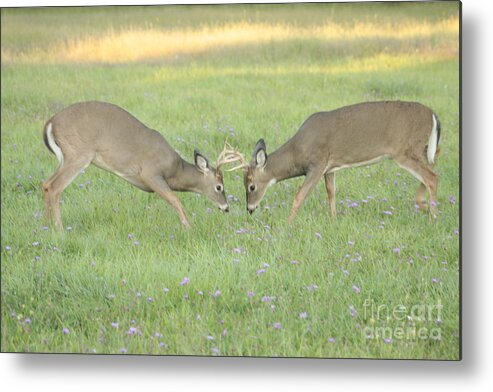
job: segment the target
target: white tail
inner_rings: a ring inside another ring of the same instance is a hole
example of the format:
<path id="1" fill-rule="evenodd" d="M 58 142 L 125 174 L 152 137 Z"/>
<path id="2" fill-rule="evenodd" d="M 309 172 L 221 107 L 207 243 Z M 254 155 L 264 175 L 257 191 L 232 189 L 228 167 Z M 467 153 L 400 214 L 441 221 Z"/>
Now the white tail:
<path id="1" fill-rule="evenodd" d="M 223 179 L 220 166 L 239 159 L 227 152 L 226 145 L 218 160 L 216 169 L 211 166 L 207 158 L 195 150 L 194 155 L 195 164 L 191 164 L 182 159 L 160 133 L 147 127 L 123 109 L 111 104 L 100 102 L 87 102 L 75 104 L 66 108 L 54 116 L 46 123 L 43 134 L 44 141 L 49 150 L 55 154 L 59 162 L 57 170 L 43 185 L 45 205 L 45 214 L 48 221 L 53 218 L 58 228 L 63 229 L 59 202 L 61 193 L 83 169 L 92 164 L 117 175 L 144 191 L 157 193 L 177 211 L 184 226 L 190 226 L 181 203 L 172 191 L 190 191 L 202 193 L 210 199 L 223 211 L 228 211 L 228 205 L 224 191 Z"/>
<path id="2" fill-rule="evenodd" d="M 395 101 L 361 103 L 341 108 L 333 111 L 316 113 L 308 118 L 293 137 L 271 154 L 267 155 L 264 139 L 259 140 L 255 148 L 251 162 L 242 164 L 245 169 L 245 185 L 247 196 L 247 209 L 251 213 L 257 208 L 268 187 L 277 182 L 290 178 L 305 175 L 305 180 L 295 198 L 289 219 L 292 221 L 305 198 L 310 194 L 319 180 L 324 177 L 332 216 L 336 214 L 335 191 L 335 172 L 341 169 L 375 163 L 384 158 L 392 158 L 421 182 L 415 197 L 418 205 L 422 210 L 427 208 L 425 201 L 425 190 L 429 192 L 429 205 L 432 215 L 436 217 L 436 193 L 438 178 L 432 169 L 439 150 L 440 124 L 432 110 L 418 103 Z"/>
<path id="3" fill-rule="evenodd" d="M 427 159 L 429 164 L 434 164 L 435 155 L 437 150 L 438 144 L 438 124 L 437 119 L 435 114 L 433 112 L 432 117 L 433 121 L 433 125 L 431 133 L 429 139 L 427 147 Z"/>

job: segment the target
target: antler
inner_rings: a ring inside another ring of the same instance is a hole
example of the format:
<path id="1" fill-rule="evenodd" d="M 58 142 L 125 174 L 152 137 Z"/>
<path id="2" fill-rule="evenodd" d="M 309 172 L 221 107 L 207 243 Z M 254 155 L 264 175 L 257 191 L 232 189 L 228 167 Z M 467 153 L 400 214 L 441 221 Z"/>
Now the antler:
<path id="1" fill-rule="evenodd" d="M 240 165 L 237 166 L 231 169 L 226 170 L 228 172 L 247 167 L 248 163 L 238 149 L 232 147 L 226 140 L 223 149 L 219 155 L 216 164 L 216 168 L 219 169 L 223 165 L 229 163 L 240 161 Z"/>

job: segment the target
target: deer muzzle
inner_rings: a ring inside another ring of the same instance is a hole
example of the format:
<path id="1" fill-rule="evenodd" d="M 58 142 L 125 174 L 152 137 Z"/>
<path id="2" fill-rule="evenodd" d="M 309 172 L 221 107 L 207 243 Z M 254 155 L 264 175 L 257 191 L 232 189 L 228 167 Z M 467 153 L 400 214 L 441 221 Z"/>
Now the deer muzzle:
<path id="1" fill-rule="evenodd" d="M 250 215 L 253 214 L 254 211 L 256 210 L 257 206 L 253 206 L 249 205 L 247 206 L 247 210 Z"/>
<path id="2" fill-rule="evenodd" d="M 226 205 L 219 205 L 218 208 L 223 212 L 229 212 L 229 205 L 225 204 Z"/>

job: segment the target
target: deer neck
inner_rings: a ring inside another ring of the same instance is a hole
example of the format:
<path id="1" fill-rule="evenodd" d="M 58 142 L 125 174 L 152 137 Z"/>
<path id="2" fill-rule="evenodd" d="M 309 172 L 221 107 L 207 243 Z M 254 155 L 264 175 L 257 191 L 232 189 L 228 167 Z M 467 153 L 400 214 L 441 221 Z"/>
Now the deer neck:
<path id="1" fill-rule="evenodd" d="M 189 163 L 182 159 L 177 165 L 174 175 L 173 175 L 166 179 L 168 184 L 172 190 L 177 191 L 187 191 L 198 192 L 201 184 L 203 180 L 204 174 L 198 171 L 195 165 Z"/>
<path id="2" fill-rule="evenodd" d="M 278 182 L 287 179 L 300 176 L 305 174 L 304 170 L 300 166 L 296 160 L 292 146 L 287 143 L 269 155 L 268 155 L 265 172 L 270 181 Z"/>

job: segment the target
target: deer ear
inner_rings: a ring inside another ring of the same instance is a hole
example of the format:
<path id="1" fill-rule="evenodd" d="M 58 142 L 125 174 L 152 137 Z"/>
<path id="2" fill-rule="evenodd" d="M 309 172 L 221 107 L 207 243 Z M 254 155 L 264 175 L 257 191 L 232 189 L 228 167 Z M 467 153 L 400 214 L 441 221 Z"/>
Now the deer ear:
<path id="1" fill-rule="evenodd" d="M 266 150 L 266 146 L 264 140 L 260 139 L 257 143 L 254 151 L 253 158 L 257 167 L 262 168 L 265 166 L 267 158 Z"/>
<path id="2" fill-rule="evenodd" d="M 209 171 L 209 162 L 207 158 L 201 154 L 198 150 L 194 150 L 194 159 L 197 169 L 203 173 L 205 173 Z"/>

